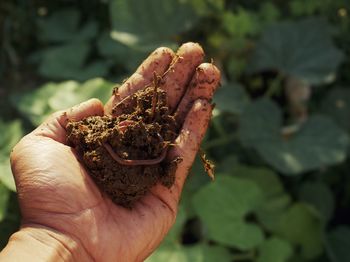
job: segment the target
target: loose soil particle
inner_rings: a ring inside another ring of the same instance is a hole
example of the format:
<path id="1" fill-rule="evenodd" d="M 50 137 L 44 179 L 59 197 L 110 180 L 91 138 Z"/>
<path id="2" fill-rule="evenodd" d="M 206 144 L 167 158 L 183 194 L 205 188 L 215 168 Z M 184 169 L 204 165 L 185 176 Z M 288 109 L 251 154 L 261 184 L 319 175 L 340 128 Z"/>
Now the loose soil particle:
<path id="1" fill-rule="evenodd" d="M 148 192 L 150 188 L 159 182 L 168 187 L 174 184 L 176 167 L 182 159 L 178 158 L 168 161 L 165 157 L 168 150 L 176 136 L 177 127 L 176 122 L 167 105 L 166 91 L 158 89 L 156 80 L 153 85 L 128 97 L 115 106 L 111 116 L 91 116 L 77 122 L 69 122 L 67 126 L 67 139 L 75 147 L 93 179 L 106 194 L 116 203 L 126 207 L 132 207 L 135 202 Z"/>

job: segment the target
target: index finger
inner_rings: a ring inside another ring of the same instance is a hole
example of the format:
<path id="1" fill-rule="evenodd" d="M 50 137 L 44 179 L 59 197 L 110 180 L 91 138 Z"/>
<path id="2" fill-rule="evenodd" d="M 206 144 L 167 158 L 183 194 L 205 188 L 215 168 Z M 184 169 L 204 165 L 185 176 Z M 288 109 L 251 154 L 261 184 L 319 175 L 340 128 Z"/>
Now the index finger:
<path id="1" fill-rule="evenodd" d="M 150 84 L 153 80 L 154 72 L 158 75 L 163 75 L 167 70 L 174 57 L 174 53 L 171 49 L 164 47 L 160 47 L 155 50 L 138 68 L 134 74 L 129 78 L 119 87 L 117 91 L 108 101 L 105 106 L 105 114 L 112 114 L 112 109 L 115 104 L 119 102 L 126 97 L 145 87 L 146 85 Z"/>

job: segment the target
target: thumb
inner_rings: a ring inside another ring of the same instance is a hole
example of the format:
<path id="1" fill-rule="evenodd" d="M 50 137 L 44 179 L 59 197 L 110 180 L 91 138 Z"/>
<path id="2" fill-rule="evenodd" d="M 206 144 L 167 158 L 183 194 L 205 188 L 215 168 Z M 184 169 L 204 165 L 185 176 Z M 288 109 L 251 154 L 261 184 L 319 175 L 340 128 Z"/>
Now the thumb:
<path id="1" fill-rule="evenodd" d="M 97 115 L 102 116 L 104 113 L 104 109 L 103 105 L 101 101 L 95 98 L 86 101 L 81 103 L 71 108 L 54 113 L 39 126 L 31 133 L 28 135 L 33 135 L 47 137 L 52 139 L 62 144 L 66 144 L 66 126 L 69 120 L 78 121 L 89 116 L 93 116 Z"/>

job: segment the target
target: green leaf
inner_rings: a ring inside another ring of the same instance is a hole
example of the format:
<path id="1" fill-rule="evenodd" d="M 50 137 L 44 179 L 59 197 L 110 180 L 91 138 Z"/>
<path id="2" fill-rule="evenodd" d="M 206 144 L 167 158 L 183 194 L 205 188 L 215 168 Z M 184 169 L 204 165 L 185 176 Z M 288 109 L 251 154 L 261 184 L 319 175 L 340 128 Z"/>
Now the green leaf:
<path id="1" fill-rule="evenodd" d="M 336 1 L 330 0 L 324 0 L 320 1 L 316 0 L 310 0 L 306 1 L 302 0 L 292 0 L 289 4 L 290 9 L 292 14 L 299 16 L 302 15 L 311 15 L 315 14 L 319 11 L 323 11 L 328 9 L 332 9 L 329 7 L 335 7 L 334 2 Z"/>
<path id="2" fill-rule="evenodd" d="M 350 123 L 349 119 L 350 111 L 350 89 L 348 88 L 334 88 L 327 94 L 322 102 L 321 109 L 322 107 L 322 111 L 330 116 L 342 127 L 348 130 L 350 130 Z"/>
<path id="3" fill-rule="evenodd" d="M 120 65 L 127 68 L 130 72 L 134 70 L 142 61 L 148 54 L 148 50 L 144 50 L 128 46 L 122 43 L 111 38 L 110 34 L 108 32 L 104 32 L 99 38 L 97 44 L 98 49 L 100 54 L 111 61 Z"/>
<path id="4" fill-rule="evenodd" d="M 59 86 L 55 83 L 50 83 L 50 82 L 41 86 L 33 91 L 20 95 L 16 95 L 12 97 L 12 102 L 15 107 L 29 120 L 30 120 L 33 125 L 36 126 L 43 122 L 43 121 L 53 110 L 49 107 L 47 99 L 51 97 L 55 93 Z"/>
<path id="5" fill-rule="evenodd" d="M 0 183 L 4 184 L 9 190 L 15 191 L 15 185 L 10 165 L 10 153 L 15 144 L 20 140 L 23 135 L 22 125 L 20 120 L 16 120 L 9 122 L 3 122 L 0 118 L 0 135 L 1 133 L 0 140 Z"/>
<path id="6" fill-rule="evenodd" d="M 328 26 L 323 20 L 317 19 L 309 19 L 296 22 L 285 22 L 276 24 L 267 28 L 264 33 L 258 44 L 249 67 L 249 71 L 254 72 L 269 70 L 277 70 L 283 74 L 294 76 L 303 80 L 311 84 L 318 84 L 332 82 L 335 78 L 335 73 L 338 66 L 342 60 L 343 56 L 342 52 L 336 48 L 332 42 Z"/>
<path id="7" fill-rule="evenodd" d="M 268 23 L 274 22 L 278 20 L 281 16 L 281 13 L 279 9 L 271 2 L 263 2 L 261 5 L 259 12 L 259 15 L 264 23 L 264 25 Z"/>
<path id="8" fill-rule="evenodd" d="M 38 27 L 41 33 L 39 35 L 41 39 L 45 44 L 52 43 L 56 44 L 36 53 L 35 57 L 40 63 L 39 70 L 40 74 L 48 78 L 85 80 L 90 78 L 104 76 L 108 71 L 109 67 L 108 63 L 101 61 L 86 65 L 84 65 L 91 50 L 91 45 L 89 41 L 96 36 L 98 30 L 96 21 L 89 21 L 85 23 L 83 27 L 79 28 L 80 13 L 74 9 L 68 9 L 56 12 L 47 18 L 38 20 Z M 57 45 L 58 42 L 62 45 Z"/>
<path id="9" fill-rule="evenodd" d="M 65 109 L 92 98 L 97 98 L 105 103 L 112 94 L 113 84 L 100 78 L 92 79 L 81 84 L 75 81 L 67 81 L 59 83 L 48 83 L 40 87 L 34 91 L 15 98 L 17 107 L 21 113 L 30 119 L 34 125 L 38 125 L 50 114 L 55 111 Z"/>
<path id="10" fill-rule="evenodd" d="M 0 140 L 0 154 L 4 156 L 8 156 L 14 146 L 19 140 L 22 136 L 23 134 L 21 121 L 20 120 L 16 120 L 9 122 L 3 122 L 0 118 L 0 135 L 1 133 Z"/>
<path id="11" fill-rule="evenodd" d="M 57 88 L 55 93 L 48 99 L 48 104 L 52 110 L 56 111 L 71 107 L 77 104 L 87 100 L 91 98 L 97 98 L 106 103 L 110 97 L 112 93 L 112 83 L 108 82 L 101 78 L 95 78 L 87 81 L 81 84 L 77 82 L 73 81 L 68 81 L 57 84 Z"/>
<path id="12" fill-rule="evenodd" d="M 226 262 L 232 261 L 231 256 L 228 250 L 222 247 L 218 246 L 210 246 L 201 244 L 190 247 L 186 247 L 179 245 L 163 245 L 156 250 L 145 262 L 161 262 L 165 261 L 170 262 L 211 262 L 216 260 L 222 262 Z"/>
<path id="13" fill-rule="evenodd" d="M 329 187 L 325 184 L 321 182 L 304 182 L 299 188 L 299 199 L 309 204 L 315 208 L 319 212 L 320 216 L 325 222 L 329 221 L 333 214 L 334 208 L 334 198 L 332 192 Z"/>
<path id="14" fill-rule="evenodd" d="M 216 108 L 220 110 L 221 111 L 227 112 L 235 114 L 240 114 L 248 104 L 249 102 L 249 97 L 242 86 L 237 83 L 229 83 L 219 88 L 214 97 L 214 103 L 216 104 Z"/>
<path id="15" fill-rule="evenodd" d="M 275 196 L 284 192 L 282 184 L 276 173 L 269 169 L 265 168 L 250 167 L 241 165 L 238 165 L 234 167 L 232 172 L 234 175 L 247 180 L 252 181 L 257 184 L 263 193 L 266 198 L 270 198 Z"/>
<path id="16" fill-rule="evenodd" d="M 58 79 L 63 79 L 85 80 L 90 78 L 103 76 L 107 73 L 108 69 L 108 65 L 100 62 L 99 64 L 92 64 L 85 66 L 85 62 L 90 51 L 90 46 L 88 42 L 74 42 L 56 47 L 51 47 L 39 53 L 41 58 L 39 70 L 40 74 L 46 77 Z"/>
<path id="17" fill-rule="evenodd" d="M 10 191 L 0 182 L 0 222 L 2 221 L 5 216 L 8 202 L 9 196 Z"/>
<path id="18" fill-rule="evenodd" d="M 211 182 L 211 180 L 207 174 L 204 169 L 203 164 L 199 156 L 197 155 L 185 183 L 181 198 L 181 202 L 184 206 L 186 210 L 187 215 L 189 219 L 192 218 L 196 217 L 195 211 L 193 207 L 192 198 L 195 193 L 201 188 L 205 185 Z"/>
<path id="19" fill-rule="evenodd" d="M 284 192 L 283 186 L 279 178 L 276 173 L 269 169 L 265 168 L 256 168 L 239 165 L 237 165 L 232 169 L 232 173 L 240 178 L 254 182 L 260 189 L 264 196 L 261 204 L 256 208 L 255 212 L 259 221 L 269 230 L 273 230 L 280 217 L 282 213 L 284 213 L 291 201 L 290 197 Z"/>
<path id="20" fill-rule="evenodd" d="M 15 181 L 14 180 L 10 164 L 10 160 L 9 157 L 4 157 L 0 156 L 0 171 L 1 169 L 0 176 L 0 182 L 12 191 L 16 191 Z"/>
<path id="21" fill-rule="evenodd" d="M 176 0 L 172 1 L 152 0 L 148 1 L 128 0 L 112 0 L 110 3 L 110 14 L 112 26 L 112 32 L 113 38 L 127 45 L 131 46 L 136 45 L 140 46 L 141 44 L 153 48 L 161 44 L 168 43 L 177 35 L 192 28 L 197 21 L 197 16 L 188 1 L 184 1 Z"/>
<path id="22" fill-rule="evenodd" d="M 196 193 L 193 198 L 193 205 L 201 220 L 208 229 L 208 237 L 213 240 L 223 244 L 232 246 L 244 250 L 248 250 L 260 244 L 263 240 L 263 234 L 261 229 L 255 224 L 246 222 L 243 218 L 251 212 L 261 203 L 262 193 L 256 185 L 252 182 L 237 178 L 226 176 L 218 176 L 214 183 L 205 186 Z"/>
<path id="23" fill-rule="evenodd" d="M 78 29 L 78 27 L 80 16 L 78 10 L 74 9 L 65 9 L 67 10 L 57 11 L 47 18 L 38 20 L 38 25 L 39 33 L 38 35 L 42 41 L 53 42 L 61 42 L 68 41 L 74 38 Z"/>
<path id="24" fill-rule="evenodd" d="M 241 116 L 239 134 L 244 145 L 255 149 L 265 161 L 284 174 L 290 175 L 294 175 L 325 166 L 340 163 L 346 158 L 346 152 L 349 141 L 347 134 L 339 128 L 328 118 L 319 116 L 311 116 L 306 123 L 301 126 L 299 130 L 286 139 L 281 136 L 282 118 L 281 112 L 277 106 L 269 100 L 265 99 L 261 99 L 248 106 Z"/>
<path id="25" fill-rule="evenodd" d="M 291 198 L 288 194 L 284 193 L 275 196 L 266 200 L 265 201 L 256 211 L 256 214 L 259 221 L 266 229 L 270 231 L 274 231 L 276 225 L 279 221 L 282 214 L 286 212 L 287 209 L 291 202 Z"/>
<path id="26" fill-rule="evenodd" d="M 190 0 L 189 2 L 191 3 L 196 13 L 202 16 L 216 15 L 219 13 L 223 12 L 225 8 L 225 0 Z"/>
<path id="27" fill-rule="evenodd" d="M 84 42 L 79 42 L 77 43 L 72 43 L 56 47 L 52 47 L 45 50 L 41 52 L 41 57 L 42 57 L 39 69 L 40 74 L 47 77 L 56 78 L 70 78 L 77 79 L 75 75 L 76 71 L 82 67 L 84 62 L 87 57 L 89 51 L 89 47 L 88 43 Z"/>
<path id="28" fill-rule="evenodd" d="M 276 233 L 290 242 L 300 247 L 300 253 L 303 258 L 307 259 L 311 259 L 315 258 L 321 254 L 323 250 L 322 233 L 322 224 L 317 216 L 307 204 L 296 203 L 289 208 L 287 212 L 282 215 L 279 222 L 276 227 Z"/>
<path id="29" fill-rule="evenodd" d="M 280 238 L 276 237 L 272 237 L 265 241 L 258 247 L 259 252 L 259 256 L 257 260 L 257 262 L 287 262 L 292 255 L 293 253 L 293 249 L 291 245 L 286 241 Z"/>
<path id="30" fill-rule="evenodd" d="M 220 246 L 210 246 L 202 245 L 203 255 L 203 262 L 210 262 L 215 261 L 226 262 L 230 262 L 232 261 L 231 257 L 232 257 L 228 249 L 225 248 Z"/>
<path id="31" fill-rule="evenodd" d="M 46 18 L 39 19 L 37 22 L 39 31 L 38 35 L 43 42 L 59 43 L 60 42 L 68 42 L 89 40 L 96 36 L 98 28 L 97 27 L 97 23 L 94 21 L 89 21 L 85 23 L 83 27 L 79 28 L 80 14 L 77 9 L 64 9 L 66 10 L 56 11 L 50 16 Z"/>
<path id="32" fill-rule="evenodd" d="M 231 154 L 221 158 L 219 162 L 215 162 L 217 163 L 216 169 L 215 170 L 219 173 L 230 173 L 233 169 L 234 171 L 235 166 L 238 165 L 238 159 L 237 155 L 233 154 Z"/>
<path id="33" fill-rule="evenodd" d="M 0 250 L 2 250 L 8 242 L 10 236 L 15 232 L 19 230 L 20 222 L 21 219 L 19 210 L 17 197 L 14 192 L 10 192 L 9 196 L 7 198 L 6 211 L 2 221 L 0 221 Z"/>
<path id="34" fill-rule="evenodd" d="M 243 8 L 238 8 L 237 12 L 235 13 L 228 12 L 224 13 L 223 18 L 223 23 L 226 30 L 232 35 L 236 37 L 244 37 L 248 35 L 255 35 L 260 29 L 260 25 L 255 13 L 249 11 Z"/>
<path id="35" fill-rule="evenodd" d="M 84 24 L 84 25 L 77 33 L 73 41 L 84 41 L 90 40 L 95 37 L 96 37 L 98 30 L 98 26 L 96 22 L 94 21 L 89 21 Z"/>
<path id="36" fill-rule="evenodd" d="M 332 231 L 328 234 L 326 248 L 327 246 L 327 253 L 331 261 L 332 262 L 341 262 L 350 261 L 350 252 L 349 254 L 350 246 L 350 227 L 346 226 L 338 226 L 337 228 Z"/>

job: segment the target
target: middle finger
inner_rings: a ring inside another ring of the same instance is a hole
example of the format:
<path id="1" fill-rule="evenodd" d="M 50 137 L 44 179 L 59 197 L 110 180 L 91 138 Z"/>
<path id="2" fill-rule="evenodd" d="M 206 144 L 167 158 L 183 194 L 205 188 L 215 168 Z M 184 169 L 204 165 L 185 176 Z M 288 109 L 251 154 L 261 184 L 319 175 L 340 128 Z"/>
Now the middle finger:
<path id="1" fill-rule="evenodd" d="M 167 92 L 168 100 L 168 104 L 170 111 L 174 111 L 180 101 L 182 97 L 185 92 L 186 88 L 194 73 L 196 68 L 202 61 L 204 56 L 204 52 L 199 44 L 190 42 L 184 44 L 179 48 L 173 61 L 169 68 L 163 76 L 161 84 L 161 88 Z"/>

